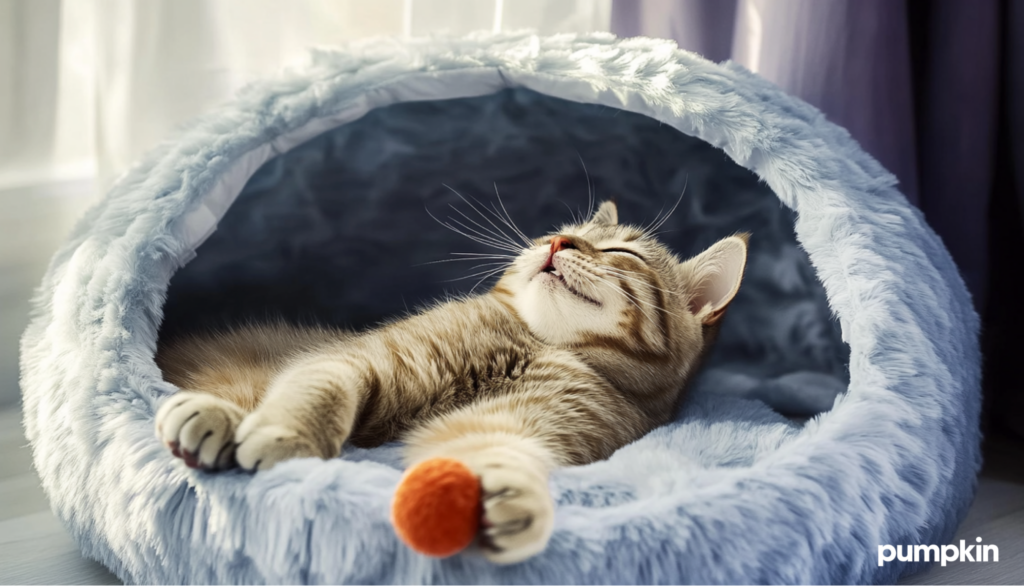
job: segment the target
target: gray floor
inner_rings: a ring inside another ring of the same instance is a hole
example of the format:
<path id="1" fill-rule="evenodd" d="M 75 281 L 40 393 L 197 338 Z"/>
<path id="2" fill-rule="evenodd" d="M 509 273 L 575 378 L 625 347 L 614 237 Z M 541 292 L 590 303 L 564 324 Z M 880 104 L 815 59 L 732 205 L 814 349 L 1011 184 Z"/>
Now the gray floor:
<path id="1" fill-rule="evenodd" d="M 83 558 L 77 546 L 51 511 L 31 464 L 31 456 L 22 429 L 20 411 L 11 407 L 0 412 L 0 584 L 115 584 L 120 582 L 100 564 Z"/>
<path id="2" fill-rule="evenodd" d="M 22 332 L 28 324 L 29 300 L 34 290 L 40 283 L 50 258 L 69 232 L 77 219 L 94 199 L 92 182 L 88 181 L 68 181 L 26 186 L 0 186 L 0 408 L 16 404 L 19 399 L 18 383 L 18 344 Z"/>
<path id="3" fill-rule="evenodd" d="M 49 259 L 94 196 L 90 181 L 67 181 L 40 185 L 18 186 L 0 186 L 0 584 L 95 584 L 118 583 L 117 579 L 99 564 L 83 559 L 76 545 L 50 510 L 31 464 L 31 456 L 24 437 L 17 404 L 19 400 L 18 375 L 18 346 L 21 333 L 27 325 L 30 295 L 41 280 Z"/>
<path id="4" fill-rule="evenodd" d="M 962 539 L 972 544 L 979 535 L 985 543 L 998 545 L 1001 560 L 997 563 L 952 563 L 943 568 L 937 565 L 904 581 L 907 584 L 1024 584 L 1024 441 L 1000 435 L 991 435 L 986 443 L 985 461 L 977 494 L 969 514 L 957 532 L 955 544 Z"/>

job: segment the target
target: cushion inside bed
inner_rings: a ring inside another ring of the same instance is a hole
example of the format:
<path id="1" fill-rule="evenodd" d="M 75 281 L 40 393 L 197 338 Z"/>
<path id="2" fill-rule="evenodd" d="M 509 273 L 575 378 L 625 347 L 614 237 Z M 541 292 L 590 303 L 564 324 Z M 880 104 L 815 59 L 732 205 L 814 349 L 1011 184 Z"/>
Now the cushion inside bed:
<path id="1" fill-rule="evenodd" d="M 848 351 L 829 309 L 827 297 L 793 231 L 794 216 L 763 183 L 716 148 L 647 117 L 598 105 L 574 103 L 520 88 L 474 98 L 401 103 L 372 111 L 361 119 L 322 134 L 267 162 L 252 176 L 211 237 L 197 251 L 197 257 L 172 277 L 160 336 L 276 316 L 299 322 L 315 321 L 362 329 L 446 295 L 469 292 L 479 280 L 477 262 L 433 262 L 457 258 L 452 252 L 497 253 L 443 227 L 431 217 L 468 222 L 459 212 L 490 228 L 457 193 L 485 207 L 502 204 L 525 234 L 539 236 L 587 210 L 590 189 L 598 200 L 615 198 L 622 222 L 645 225 L 679 205 L 660 228 L 660 238 L 683 257 L 693 255 L 720 238 L 742 230 L 753 234 L 744 283 L 730 310 L 714 352 L 693 391 L 760 399 L 785 414 L 807 416 L 826 410 L 848 383 Z"/>

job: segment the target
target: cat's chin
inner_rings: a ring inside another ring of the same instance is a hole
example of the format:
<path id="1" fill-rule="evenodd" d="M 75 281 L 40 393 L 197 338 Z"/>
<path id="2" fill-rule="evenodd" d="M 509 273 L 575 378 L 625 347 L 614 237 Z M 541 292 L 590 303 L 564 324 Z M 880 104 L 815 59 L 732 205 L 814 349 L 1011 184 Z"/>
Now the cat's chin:
<path id="1" fill-rule="evenodd" d="M 617 335 L 618 330 L 615 319 L 610 319 L 616 312 L 610 312 L 602 304 L 580 299 L 555 277 L 550 275 L 536 275 L 514 298 L 513 303 L 520 317 L 537 337 L 546 343 L 558 345 L 579 343 L 582 334 Z"/>
<path id="2" fill-rule="evenodd" d="M 603 303 L 583 293 L 571 286 L 562 274 L 556 271 L 542 271 L 534 278 L 544 287 L 550 287 L 555 295 L 555 291 L 563 291 L 583 302 L 591 305 L 597 308 L 603 307 Z"/>

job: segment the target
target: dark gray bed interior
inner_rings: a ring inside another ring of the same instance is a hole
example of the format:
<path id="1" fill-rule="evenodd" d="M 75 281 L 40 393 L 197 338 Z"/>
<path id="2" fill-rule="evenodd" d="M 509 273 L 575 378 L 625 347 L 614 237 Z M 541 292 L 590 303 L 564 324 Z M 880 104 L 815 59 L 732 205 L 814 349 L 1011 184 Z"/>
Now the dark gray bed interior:
<path id="1" fill-rule="evenodd" d="M 793 233 L 793 215 L 754 174 L 730 161 L 722 151 L 650 118 L 601 106 L 575 103 L 515 88 L 479 98 L 403 103 L 373 111 L 361 119 L 323 134 L 268 162 L 251 178 L 214 233 L 171 281 L 161 336 L 271 317 L 363 329 L 451 293 L 469 292 L 478 278 L 455 279 L 480 271 L 474 262 L 444 262 L 455 252 L 487 253 L 493 251 L 449 230 L 430 217 L 462 219 L 451 206 L 484 223 L 453 191 L 487 206 L 497 205 L 495 185 L 510 216 L 527 235 L 540 236 L 588 207 L 588 180 L 598 200 L 615 198 L 622 222 L 647 225 L 679 201 L 678 208 L 661 228 L 661 238 L 682 256 L 691 256 L 722 237 L 743 230 L 752 234 L 746 280 L 727 317 L 714 353 L 696 386 L 703 390 L 762 399 L 782 412 L 806 416 L 830 408 L 835 395 L 846 389 L 848 353 L 822 287 Z"/>

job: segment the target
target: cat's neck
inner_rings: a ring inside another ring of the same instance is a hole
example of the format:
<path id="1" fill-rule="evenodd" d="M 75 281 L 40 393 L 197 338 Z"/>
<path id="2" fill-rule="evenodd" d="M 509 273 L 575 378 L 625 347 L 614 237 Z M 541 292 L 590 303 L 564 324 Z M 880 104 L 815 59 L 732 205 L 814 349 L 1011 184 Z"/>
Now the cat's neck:
<path id="1" fill-rule="evenodd" d="M 512 291 L 500 280 L 491 290 L 483 295 L 498 304 L 513 319 L 518 320 L 528 332 L 528 327 L 526 323 L 515 308 L 513 302 L 514 297 Z"/>

